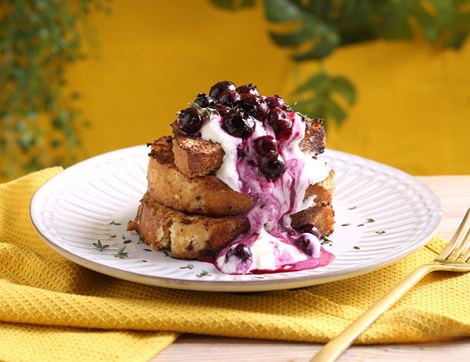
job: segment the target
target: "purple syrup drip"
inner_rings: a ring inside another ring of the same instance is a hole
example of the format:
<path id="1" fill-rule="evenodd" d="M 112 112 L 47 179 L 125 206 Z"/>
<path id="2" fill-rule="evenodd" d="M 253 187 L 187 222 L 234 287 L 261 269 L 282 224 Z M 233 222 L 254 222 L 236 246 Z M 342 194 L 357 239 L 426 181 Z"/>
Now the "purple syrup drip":
<path id="1" fill-rule="evenodd" d="M 259 123 L 253 134 L 242 142 L 239 147 L 236 168 L 240 181 L 242 192 L 250 197 L 254 202 L 254 206 L 247 215 L 251 227 L 247 234 L 242 235 L 237 238 L 221 251 L 216 259 L 221 256 L 226 256 L 228 252 L 239 244 L 243 244 L 249 247 L 253 245 L 259 237 L 261 229 L 266 225 L 268 233 L 282 242 L 297 247 L 295 241 L 301 234 L 290 227 L 290 223 L 286 222 L 286 216 L 296 213 L 297 191 L 304 165 L 301 159 L 290 158 L 289 148 L 292 142 L 300 139 L 303 135 L 302 127 L 303 123 L 296 118 L 294 112 L 287 112 L 293 124 L 290 135 L 286 139 L 278 141 L 278 152 L 285 162 L 287 168 L 283 175 L 274 181 L 269 180 L 260 174 L 257 166 L 258 162 L 257 154 L 254 148 L 254 139 L 267 134 L 275 137 L 273 128 L 263 126 L 262 130 L 257 129 L 261 123 Z M 324 249 L 320 247 L 320 257 L 316 258 L 306 254 L 306 260 L 298 262 L 292 262 L 292 257 L 287 251 L 281 252 L 278 247 L 275 247 L 277 266 L 276 270 L 250 270 L 250 273 L 269 273 L 295 271 L 314 268 L 329 264 L 335 256 Z M 236 270 L 234 274 L 246 274 L 251 267 L 252 259 L 238 261 Z M 214 265 L 218 267 L 214 259 Z"/>

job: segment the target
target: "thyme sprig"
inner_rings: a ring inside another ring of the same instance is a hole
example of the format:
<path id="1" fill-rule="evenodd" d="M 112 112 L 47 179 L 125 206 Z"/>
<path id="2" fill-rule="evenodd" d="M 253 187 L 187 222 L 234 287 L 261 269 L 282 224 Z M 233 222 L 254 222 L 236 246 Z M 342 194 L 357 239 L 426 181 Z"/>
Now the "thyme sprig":
<path id="1" fill-rule="evenodd" d="M 106 249 L 110 247 L 109 246 L 108 244 L 102 244 L 101 240 L 97 240 L 97 242 L 93 243 L 93 244 L 97 250 L 100 250 L 98 251 L 102 252 Z"/>
<path id="2" fill-rule="evenodd" d="M 128 253 L 126 250 L 125 252 L 126 246 L 124 246 L 118 250 L 114 256 L 121 259 L 126 258 L 128 257 Z"/>

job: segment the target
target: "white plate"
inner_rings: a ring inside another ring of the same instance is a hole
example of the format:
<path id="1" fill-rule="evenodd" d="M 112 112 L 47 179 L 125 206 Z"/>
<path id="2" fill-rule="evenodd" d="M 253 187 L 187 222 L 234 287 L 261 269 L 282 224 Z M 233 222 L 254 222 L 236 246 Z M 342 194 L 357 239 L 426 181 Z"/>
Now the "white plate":
<path id="1" fill-rule="evenodd" d="M 336 151 L 328 150 L 323 156 L 336 172 L 335 180 L 336 188 L 333 205 L 336 212 L 336 231 L 330 236 L 333 246 L 326 246 L 336 257 L 332 264 L 317 269 L 273 274 L 234 276 L 220 273 L 212 264 L 195 261 L 176 260 L 166 256 L 163 252 L 152 251 L 144 244 L 140 242 L 137 234 L 125 231 L 127 222 L 135 216 L 139 201 L 146 189 L 147 150 L 145 146 L 137 146 L 104 154 L 82 162 L 69 168 L 46 183 L 37 191 L 32 200 L 30 210 L 33 223 L 48 245 L 67 258 L 84 267 L 112 276 L 135 282 L 171 288 L 208 291 L 242 292 L 261 291 L 303 287 L 351 277 L 381 268 L 409 254 L 426 243 L 438 225 L 441 217 L 440 205 L 437 196 L 423 184 L 411 176 L 391 167 L 356 156 Z M 125 240 L 132 240 L 126 244 L 127 258 L 121 259 L 113 255 L 122 247 Z M 101 252 L 92 244 L 99 240 L 110 247 Z M 121 225 L 110 224 L 113 220 Z"/>

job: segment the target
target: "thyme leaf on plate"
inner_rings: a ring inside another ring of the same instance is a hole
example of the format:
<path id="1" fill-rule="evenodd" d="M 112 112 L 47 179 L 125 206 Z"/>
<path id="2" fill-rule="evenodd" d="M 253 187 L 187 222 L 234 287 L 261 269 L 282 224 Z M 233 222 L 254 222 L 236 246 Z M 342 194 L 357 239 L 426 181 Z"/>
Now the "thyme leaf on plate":
<path id="1" fill-rule="evenodd" d="M 193 269 L 194 265 L 192 264 L 188 264 L 185 266 L 180 267 L 180 269 Z"/>
<path id="2" fill-rule="evenodd" d="M 122 259 L 128 257 L 128 253 L 125 251 L 126 247 L 127 246 L 122 246 L 124 247 L 120 248 L 114 256 L 119 258 Z"/>
<path id="3" fill-rule="evenodd" d="M 210 275 L 207 271 L 203 270 L 198 274 L 197 273 L 196 277 L 201 278 L 205 276 L 210 276 Z"/>
<path id="4" fill-rule="evenodd" d="M 102 244 L 100 240 L 97 240 L 97 242 L 93 244 L 97 250 L 100 250 L 98 251 L 102 252 L 106 249 L 109 248 L 109 245 L 105 244 Z"/>
<path id="5" fill-rule="evenodd" d="M 386 231 L 382 230 L 378 231 L 375 231 L 376 234 L 381 235 L 386 233 Z"/>
<path id="6" fill-rule="evenodd" d="M 110 223 L 110 225 L 121 225 L 121 223 L 117 222 L 114 220 L 113 219 Z"/>

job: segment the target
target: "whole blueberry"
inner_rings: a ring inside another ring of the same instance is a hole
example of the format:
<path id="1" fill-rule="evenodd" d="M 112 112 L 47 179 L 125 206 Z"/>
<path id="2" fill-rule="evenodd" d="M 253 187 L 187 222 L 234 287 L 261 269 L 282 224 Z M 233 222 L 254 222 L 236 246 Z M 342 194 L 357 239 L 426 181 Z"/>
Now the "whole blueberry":
<path id="1" fill-rule="evenodd" d="M 239 107 L 252 116 L 260 120 L 265 119 L 269 111 L 268 107 L 265 101 L 262 97 L 251 94 L 241 94 L 241 100 L 239 103 Z"/>
<path id="2" fill-rule="evenodd" d="M 204 93 L 199 93 L 194 102 L 196 104 L 201 108 L 210 107 L 214 104 L 215 100 L 210 97 Z"/>
<path id="3" fill-rule="evenodd" d="M 278 154 L 277 149 L 277 145 L 276 141 L 272 136 L 268 135 L 260 137 L 254 140 L 254 148 L 255 150 L 260 156 L 270 158 L 277 158 Z"/>
<path id="4" fill-rule="evenodd" d="M 199 131 L 202 127 L 203 121 L 196 108 L 192 107 L 180 111 L 177 123 L 182 131 L 188 134 L 193 134 Z"/>
<path id="5" fill-rule="evenodd" d="M 258 96 L 260 95 L 259 91 L 256 86 L 250 83 L 251 84 L 248 84 L 240 86 L 236 89 L 239 94 L 250 94 Z"/>
<path id="6" fill-rule="evenodd" d="M 259 170 L 266 178 L 274 181 L 283 175 L 286 170 L 286 166 L 285 163 L 281 157 L 274 158 L 266 157 L 262 157 L 259 164 Z"/>
<path id="7" fill-rule="evenodd" d="M 270 109 L 274 109 L 272 108 L 278 107 L 284 110 L 287 110 L 287 106 L 283 98 L 277 95 L 273 95 L 275 96 L 269 96 L 265 98 L 265 100 L 269 108 Z"/>
<path id="8" fill-rule="evenodd" d="M 225 105 L 231 107 L 235 106 L 236 104 L 240 102 L 241 98 L 240 94 L 236 91 L 230 90 L 226 90 L 220 94 L 218 98 L 218 102 L 223 105 Z"/>
<path id="9" fill-rule="evenodd" d="M 226 259 L 227 259 L 232 256 L 234 256 L 241 260 L 242 262 L 246 262 L 247 261 L 252 257 L 252 253 L 249 247 L 243 244 L 238 244 L 236 247 L 231 249 L 226 255 Z"/>
<path id="10" fill-rule="evenodd" d="M 227 90 L 235 90 L 236 88 L 235 84 L 229 81 L 221 81 L 212 86 L 209 93 L 209 96 L 215 99 L 217 99 L 218 98 L 220 94 Z"/>
<path id="11" fill-rule="evenodd" d="M 289 137 L 291 133 L 292 122 L 287 113 L 279 107 L 274 107 L 269 113 L 268 122 L 272 127 L 278 139 L 285 139 Z"/>
<path id="12" fill-rule="evenodd" d="M 223 121 L 222 128 L 228 133 L 233 136 L 245 139 L 252 135 L 254 131 L 255 127 L 255 121 L 253 117 L 246 113 L 234 108 L 228 114 Z"/>
<path id="13" fill-rule="evenodd" d="M 217 111 L 218 111 L 221 116 L 225 116 L 230 112 L 231 108 L 227 106 L 221 104 L 217 104 L 214 106 Z"/>

